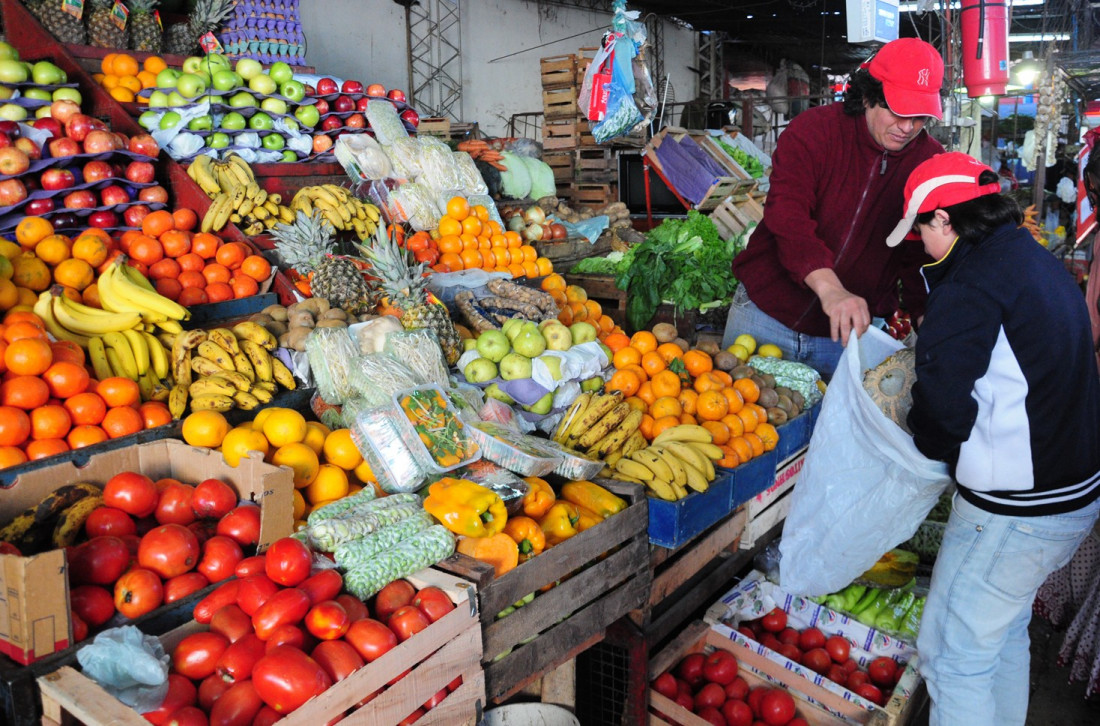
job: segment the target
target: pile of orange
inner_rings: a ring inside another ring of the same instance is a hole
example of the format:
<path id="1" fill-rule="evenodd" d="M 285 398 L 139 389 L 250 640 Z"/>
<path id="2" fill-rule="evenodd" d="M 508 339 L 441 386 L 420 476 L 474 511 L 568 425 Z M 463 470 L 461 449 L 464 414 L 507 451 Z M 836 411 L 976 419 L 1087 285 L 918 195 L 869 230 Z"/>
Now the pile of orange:
<path id="1" fill-rule="evenodd" d="M 69 342 L 50 342 L 41 319 L 30 311 L 14 310 L 6 313 L 0 326 L 0 468 L 13 466 L 170 423 L 172 418 L 167 405 L 159 402 L 142 403 L 138 383 L 126 378 L 109 378 L 102 381 L 94 380 L 85 364 L 85 353 L 79 346 Z"/>
<path id="2" fill-rule="evenodd" d="M 660 344 L 650 331 L 640 331 L 629 337 L 609 336 L 604 342 L 614 351 L 613 364 L 616 370 L 606 385 L 606 391 L 621 391 L 627 403 L 644 413 L 640 431 L 650 441 L 667 429 L 680 424 L 699 424 L 711 432 L 714 441 L 726 455 L 717 463 L 721 466 L 733 468 L 773 448 L 778 441 L 778 432 L 768 421 L 765 409 L 757 403 L 761 390 L 751 378 L 734 379 L 726 372 L 715 369 L 710 354 L 697 350 L 684 351 L 675 343 Z"/>
<path id="3" fill-rule="evenodd" d="M 156 75 L 167 68 L 167 63 L 158 56 L 151 56 L 140 62 L 131 55 L 124 53 L 108 53 L 101 62 L 101 72 L 93 75 L 93 79 L 107 90 L 114 99 L 121 102 L 131 102 L 148 103 L 147 99 L 137 95 L 142 89 L 156 87 Z"/>
<path id="4" fill-rule="evenodd" d="M 558 320 L 567 326 L 577 322 L 588 322 L 596 328 L 598 339 L 606 344 L 609 336 L 621 336 L 623 340 L 628 340 L 622 330 L 611 317 L 604 313 L 601 306 L 597 301 L 589 299 L 586 291 L 583 287 L 568 284 L 560 274 L 552 273 L 545 277 L 541 283 L 541 289 L 554 299 L 559 309 Z"/>
<path id="5" fill-rule="evenodd" d="M 119 253 L 115 242 L 107 231 L 97 228 L 88 228 L 74 238 L 55 232 L 51 223 L 43 217 L 28 216 L 21 219 L 15 230 L 16 243 L 0 242 L 0 254 L 9 258 L 12 265 L 10 280 L 0 280 L 0 310 L 9 310 L 15 293 L 19 305 L 33 305 L 39 292 L 46 290 L 53 284 L 62 285 L 65 295 L 74 300 L 99 306 L 94 280 Z"/>
<path id="6" fill-rule="evenodd" d="M 448 201 L 446 214 L 441 218 L 436 229 L 430 233 L 441 254 L 433 269 L 442 272 L 476 269 L 510 273 L 513 278 L 525 276 L 531 278 L 548 275 L 553 272 L 553 266 L 549 258 L 539 257 L 533 246 L 523 244 L 523 240 L 516 232 L 504 231 L 499 222 L 490 218 L 489 210 L 481 205 L 470 205 L 464 197 L 456 196 Z"/>
<path id="7" fill-rule="evenodd" d="M 150 279 L 160 294 L 185 306 L 251 296 L 258 293 L 260 284 L 268 279 L 272 270 L 270 263 L 243 242 L 225 242 L 214 234 L 194 231 L 198 222 L 197 213 L 185 207 L 172 212 L 161 210 L 152 212 L 143 219 L 141 231 L 131 230 L 119 236 L 119 248 L 128 256 L 130 263 Z"/>

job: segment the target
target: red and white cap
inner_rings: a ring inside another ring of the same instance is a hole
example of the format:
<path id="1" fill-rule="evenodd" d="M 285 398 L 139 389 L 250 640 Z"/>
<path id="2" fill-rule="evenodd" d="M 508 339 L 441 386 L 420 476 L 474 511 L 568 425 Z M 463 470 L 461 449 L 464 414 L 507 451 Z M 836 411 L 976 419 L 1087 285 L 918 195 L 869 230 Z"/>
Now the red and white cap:
<path id="1" fill-rule="evenodd" d="M 891 112 L 900 117 L 932 116 L 942 121 L 942 107 L 940 93 L 944 75 L 944 64 L 941 56 L 934 46 L 917 38 L 903 38 L 889 42 L 883 46 L 870 61 L 864 64 L 871 76 L 882 82 L 885 99 Z"/>
<path id="2" fill-rule="evenodd" d="M 904 239 L 919 239 L 919 235 L 911 231 L 918 214 L 948 207 L 1001 191 L 1000 180 L 982 186 L 977 182 L 984 171 L 993 171 L 990 167 L 961 152 L 949 152 L 937 155 L 921 163 L 911 172 L 904 189 L 904 216 L 887 239 L 887 246 L 895 247 Z"/>

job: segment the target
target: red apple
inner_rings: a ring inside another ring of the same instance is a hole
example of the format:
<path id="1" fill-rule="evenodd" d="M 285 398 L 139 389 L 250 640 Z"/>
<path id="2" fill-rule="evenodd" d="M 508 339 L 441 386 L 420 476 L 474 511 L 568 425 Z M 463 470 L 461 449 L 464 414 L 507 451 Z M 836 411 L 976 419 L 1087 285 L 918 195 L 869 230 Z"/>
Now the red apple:
<path id="1" fill-rule="evenodd" d="M 126 189 L 119 185 L 113 184 L 100 190 L 100 197 L 104 206 L 112 206 L 120 204 L 125 204 L 131 201 L 131 195 Z"/>
<path id="2" fill-rule="evenodd" d="M 23 209 L 24 214 L 28 216 L 39 216 L 54 211 L 56 206 L 53 197 L 48 197 L 44 198 L 29 200 Z"/>
<path id="3" fill-rule="evenodd" d="M 151 162 L 133 161 L 126 167 L 125 174 L 125 178 L 132 182 L 139 183 L 148 183 L 153 181 L 155 176 L 155 167 Z"/>
<path id="4" fill-rule="evenodd" d="M 129 141 L 129 151 L 140 154 L 152 157 L 156 157 L 159 152 L 159 146 L 154 138 L 148 134 L 139 134 L 132 137 Z"/>
<path id="5" fill-rule="evenodd" d="M 361 113 L 365 113 L 371 98 L 366 96 L 364 96 L 356 100 L 355 105 L 355 110 Z"/>
<path id="6" fill-rule="evenodd" d="M 29 138 L 23 137 L 14 139 L 13 145 L 24 152 L 30 160 L 37 160 L 41 158 L 42 154 L 41 148 L 36 142 Z"/>
<path id="7" fill-rule="evenodd" d="M 40 190 L 41 187 L 38 176 L 34 175 L 23 175 L 21 178 L 28 193 Z"/>
<path id="8" fill-rule="evenodd" d="M 63 125 L 67 124 L 74 115 L 80 114 L 80 105 L 70 100 L 58 100 L 52 102 L 50 109 L 50 116 Z"/>
<path id="9" fill-rule="evenodd" d="M 414 128 L 418 127 L 420 119 L 419 114 L 414 110 L 410 108 L 400 113 L 401 119 L 408 124 L 412 125 Z"/>
<path id="10" fill-rule="evenodd" d="M 365 92 L 368 96 L 381 97 L 386 97 L 387 93 L 386 89 L 382 84 L 374 83 L 366 87 Z"/>
<path id="11" fill-rule="evenodd" d="M 78 155 L 81 151 L 79 143 L 71 137 L 63 137 L 50 141 L 48 146 L 51 158 L 61 158 Z"/>
<path id="12" fill-rule="evenodd" d="M 8 146 L 0 149 L 0 174 L 9 175 L 15 175 L 24 173 L 29 167 L 30 163 L 30 159 L 26 153 L 18 147 L 12 146 Z"/>
<path id="13" fill-rule="evenodd" d="M 4 181 L 0 181 L 0 206 L 10 206 L 21 202 L 27 198 L 27 189 L 19 179 L 9 179 Z"/>
<path id="14" fill-rule="evenodd" d="M 364 93 L 364 85 L 360 82 L 356 80 L 345 80 L 341 86 L 341 92 L 347 94 L 359 94 Z"/>
<path id="15" fill-rule="evenodd" d="M 110 228 L 119 226 L 119 222 L 118 215 L 112 211 L 95 211 L 88 218 L 88 225 L 92 227 L 103 228 Z"/>
<path id="16" fill-rule="evenodd" d="M 85 164 L 83 168 L 84 181 L 90 183 L 112 178 L 115 176 L 111 164 L 104 161 L 90 161 Z"/>
<path id="17" fill-rule="evenodd" d="M 323 95 L 327 95 L 338 92 L 339 88 L 334 79 L 326 77 L 318 80 L 317 85 L 317 93 Z"/>
<path id="18" fill-rule="evenodd" d="M 354 113 L 346 119 L 345 124 L 348 128 L 365 128 L 366 124 L 366 120 L 362 113 Z"/>
<path id="19" fill-rule="evenodd" d="M 62 125 L 57 119 L 50 117 L 44 117 L 35 120 L 33 124 L 33 128 L 48 130 L 51 135 L 51 139 L 61 138 L 64 132 Z"/>
<path id="20" fill-rule="evenodd" d="M 344 113 L 355 110 L 355 102 L 350 97 L 343 95 L 336 97 L 332 105 L 335 112 Z"/>
<path id="21" fill-rule="evenodd" d="M 82 226 L 78 217 L 75 213 L 66 211 L 54 215 L 51 220 L 55 230 L 74 229 Z"/>
<path id="22" fill-rule="evenodd" d="M 314 105 L 320 116 L 329 113 L 330 109 L 330 106 L 327 100 L 318 98 Z"/>
<path id="23" fill-rule="evenodd" d="M 123 218 L 127 227 L 140 227 L 143 220 L 151 211 L 150 207 L 144 204 L 137 204 L 126 208 L 123 213 Z"/>
<path id="24" fill-rule="evenodd" d="M 397 89 L 392 89 L 387 92 L 387 97 L 394 101 L 398 102 L 403 103 L 407 102 L 407 98 L 405 92 L 401 90 Z"/>
<path id="25" fill-rule="evenodd" d="M 150 203 L 167 203 L 168 199 L 168 194 L 166 190 L 163 186 L 157 185 L 150 187 L 142 188 L 138 193 L 138 199 L 143 202 Z"/>
<path id="26" fill-rule="evenodd" d="M 86 189 L 71 192 L 64 197 L 63 202 L 63 206 L 68 209 L 93 208 L 97 206 L 97 202 L 96 195 L 91 191 Z"/>
<path id="27" fill-rule="evenodd" d="M 13 139 L 19 136 L 21 132 L 18 124 L 13 121 L 4 119 L 6 120 L 0 120 L 0 133 L 6 134 Z"/>
<path id="28" fill-rule="evenodd" d="M 40 179 L 41 185 L 43 189 L 51 191 L 70 188 L 76 184 L 76 180 L 73 172 L 67 169 L 55 168 L 50 168 L 43 172 Z"/>
<path id="29" fill-rule="evenodd" d="M 116 150 L 116 146 L 117 140 L 111 132 L 102 130 L 92 130 L 88 132 L 83 141 L 85 153 L 94 154 L 109 152 Z"/>
<path id="30" fill-rule="evenodd" d="M 10 135 L 4 132 L 0 132 L 0 148 L 7 148 L 11 147 L 13 143 Z"/>
<path id="31" fill-rule="evenodd" d="M 114 148 L 117 150 L 124 150 L 128 148 L 129 142 L 129 138 L 127 135 L 120 132 L 111 132 L 114 140 Z"/>
<path id="32" fill-rule="evenodd" d="M 316 95 L 317 91 L 315 87 L 308 83 L 304 83 L 304 89 L 307 96 L 311 96 Z"/>
<path id="33" fill-rule="evenodd" d="M 333 144 L 332 139 L 324 135 L 317 135 L 313 137 L 313 149 L 314 153 L 322 153 L 332 148 Z"/>
<path id="34" fill-rule="evenodd" d="M 322 131 L 331 131 L 342 127 L 343 123 L 341 119 L 335 116 L 330 116 L 322 120 L 320 125 Z"/>
<path id="35" fill-rule="evenodd" d="M 80 113 L 75 113 L 65 123 L 65 127 L 66 135 L 77 142 L 83 142 L 90 132 L 104 129 L 104 125 L 96 119 L 90 116 Z"/>

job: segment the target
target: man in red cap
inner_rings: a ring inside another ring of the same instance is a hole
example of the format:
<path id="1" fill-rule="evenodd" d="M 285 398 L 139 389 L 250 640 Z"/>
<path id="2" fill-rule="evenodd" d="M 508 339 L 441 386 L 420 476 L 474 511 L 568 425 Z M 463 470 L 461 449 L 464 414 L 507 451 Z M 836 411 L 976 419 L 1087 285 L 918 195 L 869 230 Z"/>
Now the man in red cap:
<path id="1" fill-rule="evenodd" d="M 843 103 L 816 107 L 796 116 L 778 138 L 763 219 L 744 250 L 733 262 L 733 273 L 741 282 L 728 315 L 723 344 L 728 347 L 742 332 L 779 346 L 786 358 L 805 362 L 830 377 L 850 334 L 864 332 L 874 316 L 886 318 L 898 307 L 898 279 L 904 284 L 905 306 L 915 320 L 922 314 L 925 294 L 918 267 L 927 260 L 915 242 L 894 250 L 884 240 L 900 214 L 904 182 L 918 164 L 944 149 L 923 130 L 930 118 L 942 119 L 940 94 L 944 65 L 936 48 L 920 39 L 904 38 L 889 43 L 852 75 Z"/>
<path id="2" fill-rule="evenodd" d="M 958 487 L 936 562 L 918 636 L 919 664 L 932 700 L 931 726 L 1025 726 L 1029 689 L 1029 624 L 1036 592 L 1049 574 L 1067 563 L 1100 515 L 1100 378 L 1092 348 L 1090 322 L 1082 294 L 1060 263 L 1022 228 L 1022 213 L 1014 200 L 1000 194 L 1000 179 L 992 169 L 963 153 L 938 155 L 915 168 L 905 187 L 904 217 L 887 239 L 892 248 L 917 235 L 934 261 L 921 269 L 929 290 L 925 316 L 916 345 L 916 380 L 907 421 L 918 449 L 927 457 L 947 463 Z"/>

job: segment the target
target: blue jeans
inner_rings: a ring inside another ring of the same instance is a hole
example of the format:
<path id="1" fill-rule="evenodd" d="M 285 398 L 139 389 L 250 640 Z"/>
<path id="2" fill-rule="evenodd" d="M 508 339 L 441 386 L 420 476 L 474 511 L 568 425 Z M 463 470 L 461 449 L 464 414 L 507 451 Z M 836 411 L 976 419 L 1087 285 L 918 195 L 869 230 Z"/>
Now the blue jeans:
<path id="1" fill-rule="evenodd" d="M 931 586 L 923 614 L 917 643 L 922 676 L 926 679 L 932 702 L 930 726 L 1024 726 L 1028 707 L 1030 664 L 1028 628 L 1035 594 L 1049 574 L 1068 563 L 1100 514 L 1100 499 L 1077 511 L 1059 515 L 1032 517 L 1016 517 L 994 514 L 981 510 L 957 495 L 934 569 Z"/>
<path id="2" fill-rule="evenodd" d="M 746 333 L 752 335 L 760 346 L 768 342 L 779 347 L 785 359 L 804 363 L 816 369 L 826 381 L 831 379 L 843 350 L 843 346 L 829 337 L 820 337 L 797 333 L 762 311 L 748 298 L 743 286 L 739 286 L 733 297 L 724 332 L 722 346 L 724 350 L 733 344 L 738 335 Z"/>

